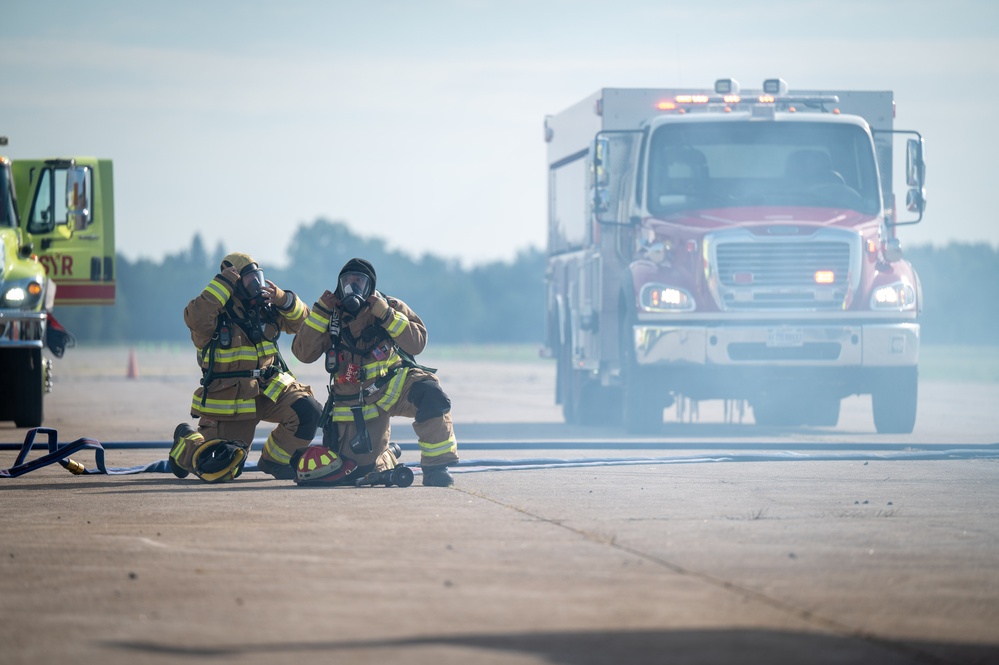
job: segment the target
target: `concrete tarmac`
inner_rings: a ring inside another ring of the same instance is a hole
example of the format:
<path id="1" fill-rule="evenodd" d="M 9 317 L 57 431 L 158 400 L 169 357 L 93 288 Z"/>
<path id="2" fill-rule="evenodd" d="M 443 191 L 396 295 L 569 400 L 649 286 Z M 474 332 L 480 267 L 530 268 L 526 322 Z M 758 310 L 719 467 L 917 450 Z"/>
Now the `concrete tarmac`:
<path id="1" fill-rule="evenodd" d="M 840 429 L 763 430 L 745 422 L 726 422 L 720 405 L 703 405 L 695 422 L 686 411 L 656 437 L 617 437 L 615 428 L 566 428 L 552 402 L 553 362 L 470 362 L 432 361 L 452 399 L 463 460 L 484 465 L 457 469 L 453 489 L 414 487 L 311 489 L 251 472 L 224 486 L 159 474 L 72 476 L 56 464 L 16 479 L 0 479 L 0 663 L 481 663 L 485 664 L 698 663 L 999 663 L 999 465 L 997 385 L 923 384 L 917 430 L 910 436 L 890 437 L 874 434 L 867 400 L 845 400 Z M 64 358 L 46 421 L 65 443 L 83 435 L 107 443 L 107 465 L 124 468 L 165 458 L 165 448 L 112 447 L 115 442 L 165 442 L 184 414 L 197 378 L 192 352 L 141 351 L 137 379 L 126 378 L 127 350 L 74 350 Z M 539 468 L 483 470 L 487 460 L 549 460 Z M 418 462 L 409 425 L 401 420 L 394 429 L 410 465 Z M 293 369 L 324 397 L 323 376 L 310 367 Z M 0 441 L 17 444 L 25 431 L 0 424 Z M 0 450 L 0 469 L 12 466 L 16 451 Z M 578 465 L 595 458 L 620 458 L 621 464 Z M 92 468 L 92 454 L 74 456 Z"/>

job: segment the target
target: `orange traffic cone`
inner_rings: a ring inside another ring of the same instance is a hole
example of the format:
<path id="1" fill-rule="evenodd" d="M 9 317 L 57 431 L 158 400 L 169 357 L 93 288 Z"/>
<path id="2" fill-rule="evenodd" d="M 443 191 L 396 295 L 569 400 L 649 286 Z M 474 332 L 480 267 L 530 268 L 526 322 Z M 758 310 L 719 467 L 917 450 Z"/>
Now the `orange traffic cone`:
<path id="1" fill-rule="evenodd" d="M 127 378 L 132 379 L 137 379 L 139 374 L 138 369 L 135 351 L 134 348 L 130 349 L 127 372 Z"/>

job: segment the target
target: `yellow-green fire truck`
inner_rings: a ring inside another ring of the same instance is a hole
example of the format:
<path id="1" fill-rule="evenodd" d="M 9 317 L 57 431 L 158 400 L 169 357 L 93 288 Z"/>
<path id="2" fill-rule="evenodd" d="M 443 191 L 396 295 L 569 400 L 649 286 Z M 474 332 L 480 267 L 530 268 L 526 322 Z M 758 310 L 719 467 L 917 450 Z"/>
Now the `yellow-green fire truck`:
<path id="1" fill-rule="evenodd" d="M 55 305 L 95 305 L 115 303 L 115 279 L 113 180 L 111 160 L 86 157 L 12 161 L 0 154 L 0 334 L 0 421 L 13 421 L 17 427 L 36 427 L 43 423 L 43 397 L 51 388 L 51 361 L 42 351 L 46 349 L 53 355 L 60 358 L 66 348 L 75 345 L 75 338 L 56 321 L 52 313 Z M 0 147 L 7 145 L 7 137 L 0 137 Z"/>

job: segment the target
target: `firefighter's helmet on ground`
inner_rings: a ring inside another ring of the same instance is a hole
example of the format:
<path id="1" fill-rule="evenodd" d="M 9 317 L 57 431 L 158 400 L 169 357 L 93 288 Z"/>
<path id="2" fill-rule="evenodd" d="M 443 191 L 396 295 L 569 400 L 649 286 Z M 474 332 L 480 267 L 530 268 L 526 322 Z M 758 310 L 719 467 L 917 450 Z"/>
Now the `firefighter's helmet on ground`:
<path id="1" fill-rule="evenodd" d="M 296 484 L 306 484 L 319 482 L 328 483 L 336 483 L 345 479 L 355 470 L 357 464 L 350 460 L 343 460 L 331 450 L 323 446 L 312 445 L 303 450 L 301 455 L 297 455 Z"/>

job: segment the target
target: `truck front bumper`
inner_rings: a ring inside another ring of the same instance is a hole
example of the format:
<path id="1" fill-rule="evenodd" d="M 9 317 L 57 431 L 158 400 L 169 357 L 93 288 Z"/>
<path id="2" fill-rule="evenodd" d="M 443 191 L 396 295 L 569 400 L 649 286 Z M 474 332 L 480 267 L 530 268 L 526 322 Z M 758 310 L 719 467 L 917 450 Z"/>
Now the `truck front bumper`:
<path id="1" fill-rule="evenodd" d="M 633 327 L 635 357 L 639 366 L 680 365 L 684 366 L 747 367 L 827 367 L 850 368 L 917 366 L 919 353 L 919 324 L 914 322 L 886 323 L 775 325 L 668 325 L 639 323 Z"/>
<path id="2" fill-rule="evenodd" d="M 27 312 L 16 310 L 6 310 L 0 309 L 0 349 L 7 348 L 40 348 L 44 347 L 45 328 L 47 317 L 47 312 Z"/>

